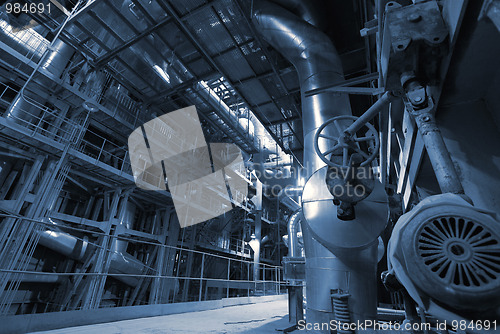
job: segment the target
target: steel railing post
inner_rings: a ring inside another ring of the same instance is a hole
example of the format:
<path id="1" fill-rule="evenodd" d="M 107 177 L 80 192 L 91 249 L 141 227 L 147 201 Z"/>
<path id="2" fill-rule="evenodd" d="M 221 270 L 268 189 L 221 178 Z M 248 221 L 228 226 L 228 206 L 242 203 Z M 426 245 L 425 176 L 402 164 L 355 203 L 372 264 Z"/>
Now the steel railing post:
<path id="1" fill-rule="evenodd" d="M 199 297 L 199 301 L 203 300 L 202 299 L 202 296 L 203 280 L 204 267 L 205 259 L 205 253 L 203 253 L 202 256 L 202 262 L 201 267 L 200 280 Z"/>

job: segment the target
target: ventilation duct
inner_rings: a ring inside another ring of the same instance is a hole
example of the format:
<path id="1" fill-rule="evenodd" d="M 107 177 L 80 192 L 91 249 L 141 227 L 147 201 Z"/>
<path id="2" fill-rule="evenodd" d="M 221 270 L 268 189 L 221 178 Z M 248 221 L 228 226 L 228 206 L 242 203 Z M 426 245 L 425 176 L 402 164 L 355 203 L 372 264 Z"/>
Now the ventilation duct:
<path id="1" fill-rule="evenodd" d="M 20 29 L 15 27 L 10 24 L 6 20 L 0 19 L 0 41 L 8 47 L 37 63 L 40 60 L 50 43 L 41 35 L 31 28 L 25 29 Z"/>
<path id="2" fill-rule="evenodd" d="M 44 70 L 55 79 L 60 78 L 74 53 L 74 49 L 60 40 L 55 41 L 51 47 L 50 51 L 46 51 L 50 43 L 40 35 L 31 29 L 15 33 L 5 33 L 13 28 L 8 25 L 6 25 L 4 21 L 0 21 L 3 32 L 1 36 L 2 41 L 23 55 L 28 54 L 33 54 L 32 60 L 37 62 L 42 61 L 39 68 Z M 7 111 L 6 118 L 11 119 L 24 126 L 38 123 L 45 103 L 48 98 L 48 94 L 34 94 L 27 90 L 23 89 L 16 97 Z M 48 88 L 52 86 L 52 80 L 39 75 L 36 79 L 37 83 L 43 87 Z M 45 52 L 49 52 L 44 57 L 42 56 Z"/>
<path id="3" fill-rule="evenodd" d="M 41 113 L 44 108 L 44 104 L 48 96 L 41 96 L 24 90 L 20 93 L 19 93 L 7 111 L 6 117 L 10 118 L 23 125 L 36 123 Z M 62 74 L 74 52 L 73 48 L 59 40 L 55 42 L 52 49 L 46 57 L 42 60 L 43 62 L 40 67 L 50 73 L 55 78 L 59 78 Z M 45 78 L 38 79 L 38 83 L 46 87 L 50 87 L 51 81 Z"/>

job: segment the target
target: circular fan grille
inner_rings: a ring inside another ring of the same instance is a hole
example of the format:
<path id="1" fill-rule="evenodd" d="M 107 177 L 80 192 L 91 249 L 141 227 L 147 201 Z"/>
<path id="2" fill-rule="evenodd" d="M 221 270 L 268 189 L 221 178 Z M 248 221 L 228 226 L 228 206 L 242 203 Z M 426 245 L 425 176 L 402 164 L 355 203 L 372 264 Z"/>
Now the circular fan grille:
<path id="1" fill-rule="evenodd" d="M 417 243 L 418 252 L 423 262 L 438 278 L 447 284 L 465 288 L 482 287 L 491 283 L 500 277 L 500 241 L 488 229 L 474 221 L 460 217 L 439 217 L 426 223 L 421 230 Z"/>

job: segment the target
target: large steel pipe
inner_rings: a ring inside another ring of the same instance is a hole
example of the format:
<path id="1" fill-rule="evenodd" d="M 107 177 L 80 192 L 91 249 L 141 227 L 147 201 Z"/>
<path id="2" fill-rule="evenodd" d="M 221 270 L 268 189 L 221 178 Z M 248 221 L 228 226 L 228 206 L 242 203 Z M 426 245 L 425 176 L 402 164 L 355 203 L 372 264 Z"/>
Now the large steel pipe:
<path id="1" fill-rule="evenodd" d="M 23 40 L 18 38 L 15 34 L 3 34 L 1 36 L 3 41 L 8 43 L 17 51 L 44 52 L 49 52 L 45 57 L 40 56 L 32 59 L 36 61 L 42 61 L 40 68 L 44 70 L 55 79 L 59 79 L 63 73 L 75 51 L 72 47 L 60 40 L 56 40 L 49 51 L 47 47 L 41 48 L 33 48 L 29 45 L 24 45 Z M 35 94 L 27 90 L 22 90 L 16 97 L 10 106 L 6 113 L 6 118 L 12 119 L 22 125 L 28 127 L 32 124 L 36 126 L 43 126 L 40 124 L 40 116 L 45 108 L 44 103 L 48 98 L 48 94 L 44 93 L 39 93 Z M 36 79 L 39 85 L 49 88 L 52 84 L 51 80 L 42 76 Z M 29 36 L 33 36 L 39 39 L 41 44 L 46 43 L 48 46 L 49 42 L 35 32 L 27 31 L 22 34 Z M 32 40 L 27 37 L 28 41 Z"/>
<path id="2" fill-rule="evenodd" d="M 306 97 L 304 92 L 319 88 L 333 85 L 344 80 L 341 62 L 338 53 L 329 38 L 319 30 L 278 5 L 267 2 L 254 2 L 254 24 L 263 37 L 277 50 L 283 54 L 294 66 L 298 73 L 302 95 L 302 106 L 304 141 L 304 165 L 307 177 L 325 165 L 314 150 L 314 136 L 317 129 L 330 118 L 341 115 L 351 115 L 350 103 L 347 96 L 326 92 Z M 376 244 L 364 249 L 338 253 L 336 257 L 329 249 L 313 238 L 308 228 L 307 222 L 302 222 L 302 228 L 305 247 L 306 265 L 307 323 L 329 323 L 333 316 L 330 293 L 334 289 L 358 289 L 357 294 L 365 293 L 367 299 L 350 306 L 352 319 L 373 319 L 376 315 L 376 295 L 375 291 L 376 269 Z M 371 275 L 366 275 L 368 269 Z"/>
<path id="3" fill-rule="evenodd" d="M 324 7 L 323 1 L 319 0 L 309 0 L 305 1 L 301 0 L 273 0 L 273 2 L 278 4 L 283 7 L 300 17 L 301 19 L 323 31 L 326 28 L 327 24 L 325 16 L 320 13 Z"/>
<path id="4" fill-rule="evenodd" d="M 64 232 L 50 231 L 48 230 L 40 233 L 39 245 L 40 244 L 61 254 L 76 260 L 83 261 L 95 247 L 88 242 Z M 131 255 L 126 252 L 128 242 L 123 240 L 115 239 L 112 244 L 111 249 L 111 258 L 109 272 L 112 274 L 118 274 L 141 275 L 145 267 L 143 263 Z M 125 212 L 121 217 L 118 226 L 122 226 L 126 228 L 132 228 L 136 209 L 134 203 L 128 202 Z M 118 276 L 115 278 L 128 285 L 133 286 L 137 285 L 139 281 L 139 277 L 127 276 Z"/>
<path id="5" fill-rule="evenodd" d="M 325 92 L 307 97 L 303 92 L 335 84 L 344 81 L 343 71 L 340 59 L 336 50 L 329 38 L 315 27 L 305 22 L 290 12 L 275 4 L 267 2 L 255 2 L 254 9 L 254 24 L 263 37 L 276 49 L 284 55 L 295 67 L 299 76 L 301 92 L 304 141 L 304 167 L 306 168 L 308 178 L 315 171 L 325 165 L 314 151 L 314 135 L 317 129 L 330 118 L 341 115 L 351 115 L 351 111 L 348 97 L 330 92 Z"/>

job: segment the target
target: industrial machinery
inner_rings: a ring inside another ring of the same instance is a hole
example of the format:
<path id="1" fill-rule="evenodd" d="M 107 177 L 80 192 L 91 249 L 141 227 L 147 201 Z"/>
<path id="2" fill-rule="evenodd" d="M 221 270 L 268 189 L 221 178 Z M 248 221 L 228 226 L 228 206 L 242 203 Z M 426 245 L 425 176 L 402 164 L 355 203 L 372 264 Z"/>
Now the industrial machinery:
<path id="1" fill-rule="evenodd" d="M 376 319 L 376 297 L 370 294 L 376 263 L 372 245 L 386 226 L 386 195 L 380 182 L 373 177 L 374 160 L 379 152 L 379 134 L 369 122 L 398 100 L 403 102 L 407 113 L 418 129 L 440 188 L 443 194 L 427 197 L 401 217 L 392 230 L 388 251 L 388 271 L 382 276 L 388 285 L 392 274 L 399 282 L 406 298 L 407 318 L 415 322 L 426 318 L 424 311 L 442 321 L 463 321 L 468 323 L 480 319 L 496 319 L 499 315 L 500 280 L 499 243 L 500 224 L 496 213 L 476 208 L 464 192 L 460 179 L 435 119 L 437 88 L 440 84 L 443 63 L 449 51 L 448 32 L 439 4 L 433 1 L 421 1 L 404 6 L 396 2 L 387 2 L 385 9 L 385 19 L 381 47 L 381 81 L 387 91 L 361 117 L 343 116 L 332 117 L 317 128 L 314 138 L 314 150 L 326 166 L 318 170 L 307 181 L 302 198 L 303 224 L 314 240 L 323 244 L 333 255 L 328 266 L 337 272 L 337 276 L 331 276 L 332 282 L 310 292 L 315 294 L 308 298 L 316 305 L 323 305 L 316 298 L 326 301 L 330 287 L 333 306 L 330 312 L 341 325 L 356 320 Z M 411 318 L 415 313 L 413 301 L 418 305 L 422 317 Z M 306 276 L 320 275 L 321 270 L 311 271 Z M 306 269 L 310 260 L 306 249 Z M 472 333 L 482 328 L 472 328 Z"/>
<path id="2" fill-rule="evenodd" d="M 389 246 L 389 258 L 392 269 L 410 294 L 421 305 L 426 305 L 426 309 L 452 320 L 449 315 L 444 315 L 443 308 L 450 307 L 466 317 L 479 316 L 498 307 L 500 301 L 499 276 L 500 270 L 498 266 L 500 245 L 498 223 L 495 213 L 475 208 L 459 196 L 448 193 L 429 197 L 420 202 L 415 208 L 400 218 L 393 232 Z"/>
<path id="3" fill-rule="evenodd" d="M 500 331 L 500 12 L 500 0 L 164 0 L 5 0 L 0 6 L 0 321 L 0 333 L 37 331 L 57 328 L 51 317 L 60 317 L 62 324 L 84 325 L 92 322 L 88 314 L 125 319 L 163 314 L 170 303 L 210 306 L 235 304 L 262 296 L 288 294 L 288 327 L 276 328 L 286 333 L 304 329 L 311 333 L 481 334 Z"/>

